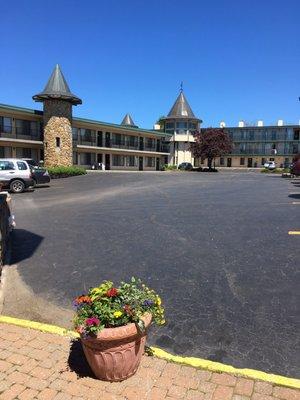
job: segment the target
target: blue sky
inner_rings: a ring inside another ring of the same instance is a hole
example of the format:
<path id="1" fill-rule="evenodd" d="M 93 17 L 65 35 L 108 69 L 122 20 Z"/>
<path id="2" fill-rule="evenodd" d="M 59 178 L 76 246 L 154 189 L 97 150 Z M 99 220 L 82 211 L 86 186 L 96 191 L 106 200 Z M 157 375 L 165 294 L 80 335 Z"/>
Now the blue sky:
<path id="1" fill-rule="evenodd" d="M 85 1 L 73 0 L 17 1 L 1 2 L 0 46 L 2 53 L 0 65 L 0 102 L 31 108 L 41 108 L 41 104 L 32 102 L 31 96 L 43 89 L 55 64 L 59 62 L 72 91 L 83 99 L 83 105 L 74 107 L 74 115 L 115 123 L 119 123 L 126 112 L 130 112 L 136 124 L 142 127 L 151 127 L 159 116 L 167 114 L 179 92 L 180 82 L 183 81 L 185 94 L 195 114 L 202 119 L 204 126 L 214 126 L 224 119 L 228 125 L 235 126 L 240 118 L 251 123 L 262 118 L 268 125 L 280 118 L 289 123 L 299 123 L 300 115 L 300 29 L 299 23 L 300 0 L 249 0 L 199 1 L 135 0 Z"/>

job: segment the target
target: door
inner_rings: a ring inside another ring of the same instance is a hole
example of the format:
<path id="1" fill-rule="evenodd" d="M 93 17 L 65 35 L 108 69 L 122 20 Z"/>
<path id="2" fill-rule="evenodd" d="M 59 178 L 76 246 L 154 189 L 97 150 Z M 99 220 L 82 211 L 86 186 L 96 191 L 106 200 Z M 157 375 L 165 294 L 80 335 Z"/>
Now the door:
<path id="1" fill-rule="evenodd" d="M 101 154 L 97 154 L 97 162 L 98 164 L 104 162 L 102 161 L 103 159 L 103 155 Z"/>
<path id="2" fill-rule="evenodd" d="M 157 140 L 156 145 L 156 151 L 159 152 L 160 152 L 161 148 L 161 141 L 159 140 Z"/>
<path id="3" fill-rule="evenodd" d="M 111 147 L 110 137 L 110 133 L 108 132 L 106 132 L 105 137 L 105 147 Z"/>
<path id="4" fill-rule="evenodd" d="M 252 158 L 248 158 L 248 165 L 247 163 L 248 168 L 251 168 L 253 163 L 253 159 Z"/>
<path id="5" fill-rule="evenodd" d="M 110 170 L 110 154 L 105 154 L 105 170 Z"/>
<path id="6" fill-rule="evenodd" d="M 139 157 L 139 170 L 142 171 L 143 171 L 143 157 Z"/>
<path id="7" fill-rule="evenodd" d="M 143 139 L 145 138 L 141 137 L 139 139 L 139 150 L 144 150 L 144 140 Z"/>
<path id="8" fill-rule="evenodd" d="M 232 159 L 231 158 L 227 158 L 227 167 L 231 167 L 232 165 Z"/>
<path id="9" fill-rule="evenodd" d="M 101 131 L 98 131 L 97 134 L 97 147 L 102 147 L 103 145 L 103 135 Z"/>
<path id="10" fill-rule="evenodd" d="M 159 171 L 160 169 L 160 159 L 158 158 L 156 158 L 156 170 Z"/>

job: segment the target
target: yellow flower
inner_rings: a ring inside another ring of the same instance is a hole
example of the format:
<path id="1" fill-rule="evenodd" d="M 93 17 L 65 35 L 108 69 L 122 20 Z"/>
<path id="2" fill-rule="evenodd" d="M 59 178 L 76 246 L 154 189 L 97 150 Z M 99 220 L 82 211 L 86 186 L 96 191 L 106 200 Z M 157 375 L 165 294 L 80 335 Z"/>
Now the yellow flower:
<path id="1" fill-rule="evenodd" d="M 123 313 L 120 311 L 115 311 L 114 313 L 114 317 L 118 318 L 122 316 Z"/>
<path id="2" fill-rule="evenodd" d="M 158 295 L 156 298 L 156 303 L 159 307 L 161 304 L 161 299 Z"/>

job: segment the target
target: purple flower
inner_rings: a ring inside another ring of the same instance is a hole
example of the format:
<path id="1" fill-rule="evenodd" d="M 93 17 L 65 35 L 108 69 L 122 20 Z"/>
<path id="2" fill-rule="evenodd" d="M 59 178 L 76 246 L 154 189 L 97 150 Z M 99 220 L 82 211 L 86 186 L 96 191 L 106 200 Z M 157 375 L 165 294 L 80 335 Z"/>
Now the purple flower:
<path id="1" fill-rule="evenodd" d="M 143 302 L 143 306 L 148 307 L 150 307 L 155 303 L 151 300 L 146 300 Z"/>

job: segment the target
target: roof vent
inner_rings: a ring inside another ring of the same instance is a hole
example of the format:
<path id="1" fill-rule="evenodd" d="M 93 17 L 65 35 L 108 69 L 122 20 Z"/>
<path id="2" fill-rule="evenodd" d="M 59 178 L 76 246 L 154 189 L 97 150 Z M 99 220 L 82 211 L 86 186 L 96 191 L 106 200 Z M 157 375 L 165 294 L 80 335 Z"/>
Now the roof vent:
<path id="1" fill-rule="evenodd" d="M 263 127 L 263 120 L 258 120 L 257 123 L 258 128 L 259 127 Z"/>
<path id="2" fill-rule="evenodd" d="M 225 128 L 226 126 L 226 125 L 225 121 L 221 121 L 220 124 L 220 128 Z"/>
<path id="3" fill-rule="evenodd" d="M 241 121 L 238 122 L 238 127 L 245 127 L 245 122 L 241 120 Z"/>
<path id="4" fill-rule="evenodd" d="M 279 126 L 283 126 L 283 120 L 281 119 L 280 118 L 277 122 L 278 127 Z"/>

